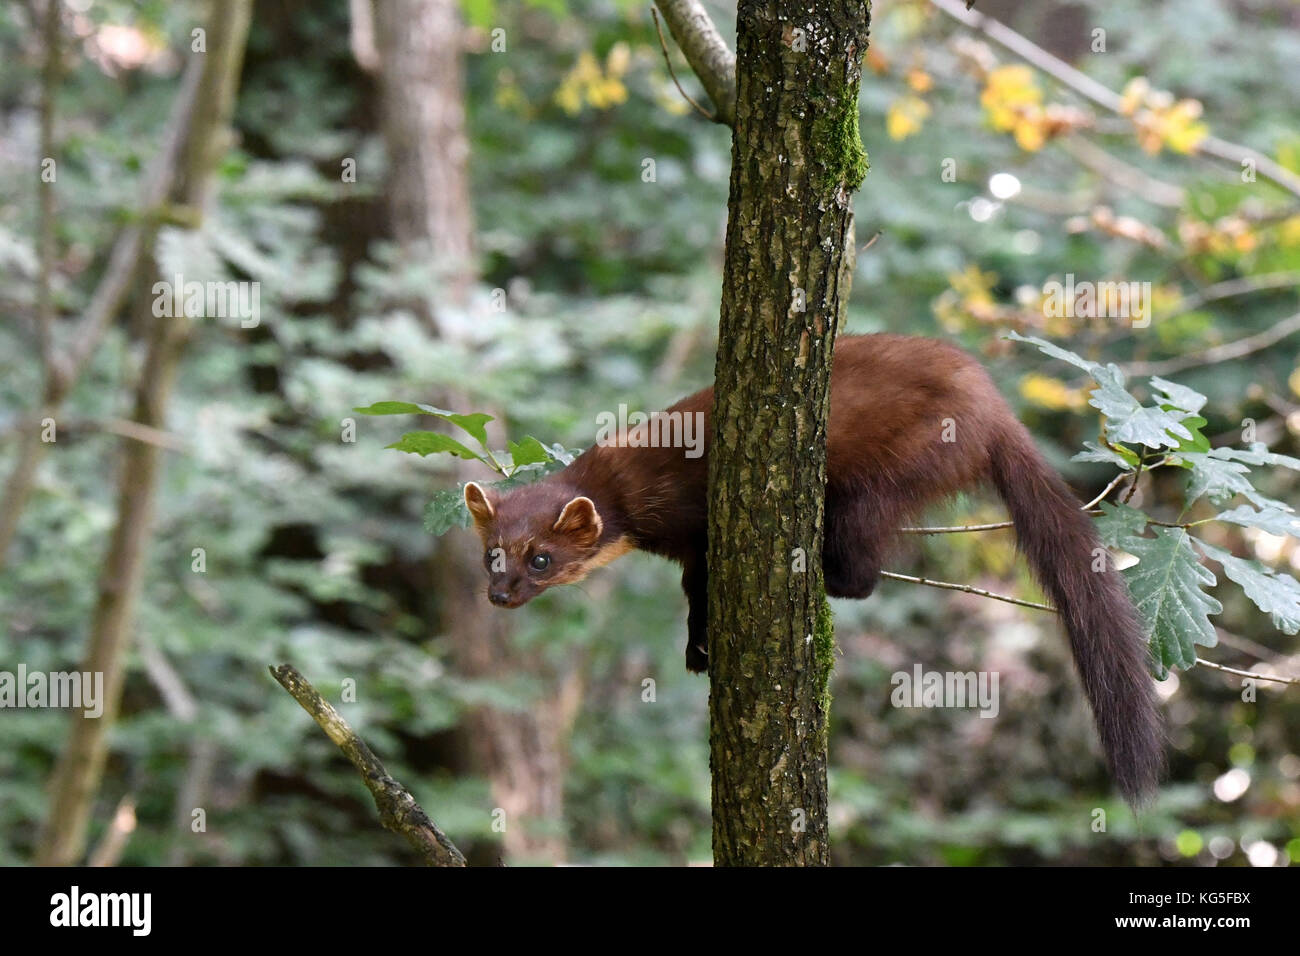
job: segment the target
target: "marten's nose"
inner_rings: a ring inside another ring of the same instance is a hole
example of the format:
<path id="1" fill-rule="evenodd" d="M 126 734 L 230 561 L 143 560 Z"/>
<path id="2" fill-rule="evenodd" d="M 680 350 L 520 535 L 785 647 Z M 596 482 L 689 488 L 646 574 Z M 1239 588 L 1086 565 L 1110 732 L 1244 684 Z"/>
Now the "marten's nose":
<path id="1" fill-rule="evenodd" d="M 494 605 L 501 606 L 506 606 L 510 600 L 508 592 L 501 590 L 490 590 L 489 595 L 489 599 Z"/>

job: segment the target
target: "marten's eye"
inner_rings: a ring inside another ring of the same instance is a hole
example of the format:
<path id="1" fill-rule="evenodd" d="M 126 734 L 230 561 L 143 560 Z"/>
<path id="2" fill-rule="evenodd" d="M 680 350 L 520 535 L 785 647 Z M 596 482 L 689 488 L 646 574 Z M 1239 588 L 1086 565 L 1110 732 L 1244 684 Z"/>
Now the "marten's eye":
<path id="1" fill-rule="evenodd" d="M 551 558 L 545 554 L 538 554 L 533 556 L 529 563 L 530 567 L 534 570 L 539 571 L 544 571 L 549 567 Z"/>

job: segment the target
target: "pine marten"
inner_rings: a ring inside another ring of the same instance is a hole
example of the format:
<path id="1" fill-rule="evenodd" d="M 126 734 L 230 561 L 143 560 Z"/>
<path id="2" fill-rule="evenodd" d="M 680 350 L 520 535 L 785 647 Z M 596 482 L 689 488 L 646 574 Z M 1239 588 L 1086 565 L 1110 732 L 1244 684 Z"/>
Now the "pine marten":
<path id="1" fill-rule="evenodd" d="M 1010 509 L 1019 544 L 1040 584 L 1058 608 L 1112 774 L 1124 795 L 1135 804 L 1154 789 L 1163 761 L 1163 735 L 1146 664 L 1147 648 L 1128 592 L 1117 570 L 1094 571 L 1094 549 L 1102 547 L 1092 522 L 1058 474 L 1046 463 L 977 360 L 955 347 L 929 338 L 881 334 L 839 338 L 831 375 L 823 561 L 827 594 L 842 598 L 867 598 L 877 584 L 885 553 L 901 527 L 927 505 L 989 481 Z M 596 444 L 554 475 L 502 495 L 470 481 L 463 492 L 485 549 L 489 600 L 502 607 L 517 608 L 551 586 L 579 582 L 592 571 L 635 548 L 664 556 L 683 565 L 682 585 L 689 603 L 686 666 L 696 672 L 707 670 L 707 455 L 714 390 L 707 388 L 680 401 L 666 412 L 703 415 L 704 451 L 691 456 L 681 447 L 654 447 L 640 424 L 620 434 L 618 443 Z"/>

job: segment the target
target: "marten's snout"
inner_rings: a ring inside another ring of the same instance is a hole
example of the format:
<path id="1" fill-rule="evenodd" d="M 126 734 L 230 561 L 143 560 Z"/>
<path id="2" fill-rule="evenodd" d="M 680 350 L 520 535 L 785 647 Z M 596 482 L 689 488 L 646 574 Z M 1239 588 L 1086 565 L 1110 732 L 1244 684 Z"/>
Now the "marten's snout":
<path id="1" fill-rule="evenodd" d="M 488 586 L 488 598 L 493 605 L 505 608 L 517 608 L 526 603 L 536 592 L 528 586 L 528 582 L 523 581 L 518 576 L 502 575 L 494 575 Z"/>

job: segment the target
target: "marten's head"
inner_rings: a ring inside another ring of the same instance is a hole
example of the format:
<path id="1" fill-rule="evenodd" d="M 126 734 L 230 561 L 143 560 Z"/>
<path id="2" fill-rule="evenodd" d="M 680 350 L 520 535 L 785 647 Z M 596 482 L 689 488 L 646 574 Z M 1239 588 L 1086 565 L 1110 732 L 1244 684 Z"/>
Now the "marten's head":
<path id="1" fill-rule="evenodd" d="M 621 535 L 609 540 L 601 517 L 593 500 L 564 487 L 545 482 L 524 486 L 504 496 L 470 481 L 464 488 L 464 499 L 485 548 L 483 563 L 489 575 L 488 598 L 495 605 L 515 609 L 552 586 L 579 582 L 593 570 L 632 548 Z"/>

